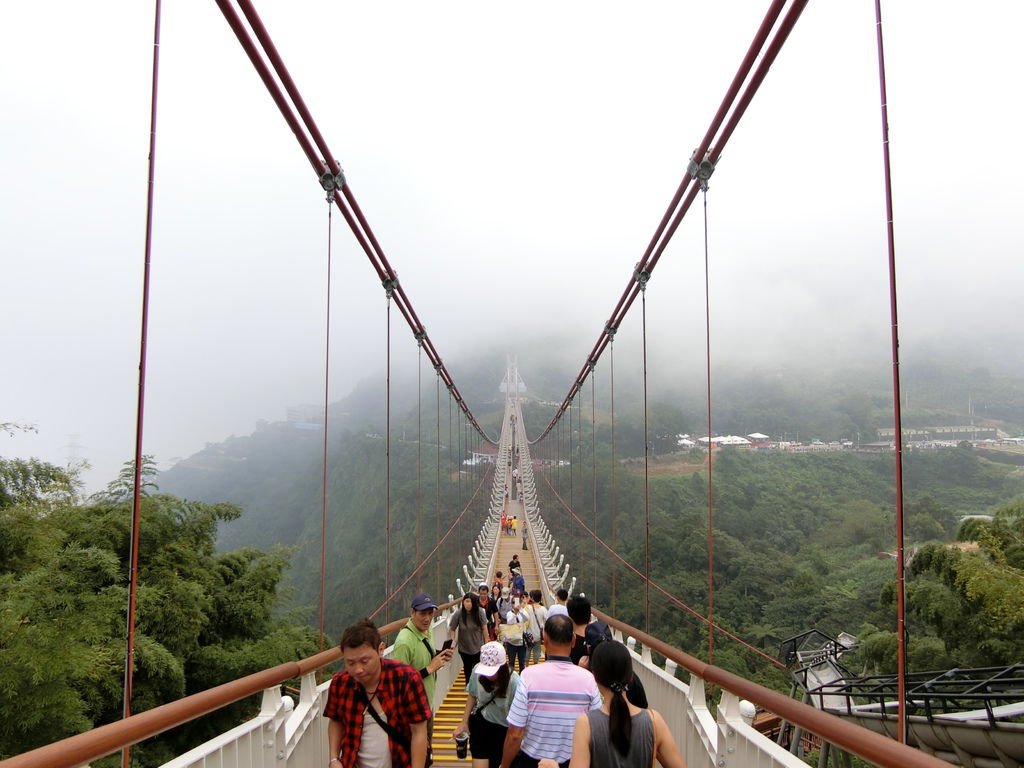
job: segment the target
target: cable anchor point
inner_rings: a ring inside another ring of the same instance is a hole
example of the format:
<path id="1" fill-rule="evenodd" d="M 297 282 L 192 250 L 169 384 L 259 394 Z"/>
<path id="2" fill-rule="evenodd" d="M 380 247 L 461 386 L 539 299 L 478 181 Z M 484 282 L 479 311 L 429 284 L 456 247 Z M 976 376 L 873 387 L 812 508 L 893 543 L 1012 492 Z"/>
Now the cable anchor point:
<path id="1" fill-rule="evenodd" d="M 606 335 L 613 339 L 617 331 L 617 326 L 614 326 L 610 324 L 606 324 L 605 331 Z"/>
<path id="2" fill-rule="evenodd" d="M 422 348 L 423 346 L 423 342 L 426 336 L 425 330 L 421 330 L 414 333 L 414 337 L 419 347 Z"/>
<path id="3" fill-rule="evenodd" d="M 710 160 L 711 150 L 707 151 L 703 159 L 698 162 L 696 159 L 696 150 L 689 160 L 687 171 L 691 177 L 697 180 L 701 190 L 706 192 L 709 187 L 708 182 L 716 167 L 715 163 Z"/>
<path id="4" fill-rule="evenodd" d="M 333 203 L 335 199 L 337 190 L 341 189 L 345 183 L 344 170 L 340 170 L 336 175 L 327 170 L 321 174 L 319 181 L 326 194 L 327 203 Z"/>
<path id="5" fill-rule="evenodd" d="M 638 265 L 633 274 L 633 279 L 640 284 L 641 291 L 645 292 L 647 285 L 651 276 L 651 272 L 646 270 L 641 270 Z"/>
<path id="6" fill-rule="evenodd" d="M 391 300 L 394 292 L 398 286 L 398 281 L 397 276 L 393 278 L 387 278 L 382 281 L 382 286 L 385 290 L 387 299 Z"/>

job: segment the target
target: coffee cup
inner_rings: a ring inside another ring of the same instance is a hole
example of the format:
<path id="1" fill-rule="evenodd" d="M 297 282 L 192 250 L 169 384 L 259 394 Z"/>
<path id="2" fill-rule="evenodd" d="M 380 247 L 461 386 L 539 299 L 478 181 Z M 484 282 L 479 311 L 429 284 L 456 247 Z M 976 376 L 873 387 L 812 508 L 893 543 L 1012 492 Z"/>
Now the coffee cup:
<path id="1" fill-rule="evenodd" d="M 454 736 L 456 743 L 456 754 L 459 759 L 465 759 L 467 755 L 469 739 L 469 734 L 463 731 L 455 734 Z"/>

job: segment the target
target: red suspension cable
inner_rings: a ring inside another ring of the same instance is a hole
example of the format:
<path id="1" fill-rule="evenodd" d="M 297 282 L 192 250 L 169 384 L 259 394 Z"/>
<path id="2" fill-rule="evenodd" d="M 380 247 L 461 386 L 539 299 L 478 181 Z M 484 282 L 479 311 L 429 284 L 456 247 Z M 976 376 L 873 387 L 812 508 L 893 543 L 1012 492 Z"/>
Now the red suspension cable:
<path id="1" fill-rule="evenodd" d="M 896 506 L 897 582 L 897 629 L 898 741 L 905 742 L 907 732 L 906 691 L 905 559 L 904 546 L 904 525 L 901 394 L 899 368 L 899 346 L 894 225 L 888 126 L 887 95 L 885 72 L 880 0 L 875 0 L 877 45 L 882 127 L 882 133 L 889 284 L 894 421 Z"/>
<path id="2" fill-rule="evenodd" d="M 140 357 L 137 396 L 136 425 L 133 477 L 132 517 L 130 548 L 129 597 L 126 620 L 126 649 L 123 688 L 123 717 L 130 717 L 133 689 L 135 653 L 134 649 L 138 583 L 139 540 L 140 536 L 143 442 L 147 357 L 154 189 L 155 185 L 155 164 L 161 13 L 161 0 L 156 0 L 154 13 L 153 58 L 151 88 L 151 112 L 147 183 L 146 221 L 144 247 L 143 291 L 140 330 Z M 129 745 L 122 750 L 122 768 L 129 768 L 131 749 Z"/>
<path id="3" fill-rule="evenodd" d="M 751 75 L 751 70 L 785 4 L 785 0 L 774 0 L 763 20 L 713 120 L 693 157 L 697 163 L 706 158 L 714 165 L 764 79 L 806 5 L 807 0 L 796 0 L 780 23 L 774 37 Z M 651 273 L 695 198 L 698 187 L 688 170 L 637 267 L 562 404 L 538 439 L 542 439 L 562 415 L 576 388 L 585 380 L 590 364 L 597 361 L 609 344 L 611 334 L 617 331 L 640 291 L 635 275 L 641 271 Z M 747 85 L 737 103 L 736 98 L 745 80 Z M 731 108 L 733 110 L 723 129 L 722 123 Z M 713 138 L 721 127 L 722 131 L 712 148 Z M 684 191 L 689 185 L 690 191 L 684 198 Z"/>
<path id="4" fill-rule="evenodd" d="M 713 624 L 713 596 L 714 592 L 713 573 L 713 491 L 712 474 L 713 470 L 712 411 L 710 308 L 708 231 L 707 208 L 707 193 L 705 188 L 703 193 L 704 213 L 704 260 L 705 282 L 705 312 L 707 399 L 706 403 L 707 413 L 708 461 L 707 480 L 708 526 L 707 539 L 708 561 L 708 616 L 709 626 Z M 713 634 L 709 628 L 708 642 L 709 663 L 713 664 L 714 653 Z"/>
<path id="5" fill-rule="evenodd" d="M 646 307 L 646 280 L 642 283 L 641 300 L 643 367 L 643 425 L 644 447 L 644 488 L 643 497 L 644 519 L 644 601 L 645 631 L 650 633 L 650 518 L 649 495 L 649 437 L 648 414 L 647 347 Z"/>
<path id="6" fill-rule="evenodd" d="M 610 398 L 611 414 L 610 418 L 611 428 L 610 438 L 611 454 L 611 502 L 610 506 L 611 528 L 611 550 L 617 555 L 617 522 L 616 518 L 617 506 L 617 466 L 615 446 L 615 416 L 614 339 L 614 334 L 609 341 Z M 614 558 L 612 562 L 611 587 L 611 596 L 612 614 L 617 616 L 617 562 Z"/>
<path id="7" fill-rule="evenodd" d="M 326 287 L 325 353 L 323 421 L 322 472 L 320 577 L 319 628 L 319 650 L 324 651 L 325 623 L 325 578 L 326 556 L 327 502 L 328 449 L 328 419 L 329 397 L 331 303 L 332 239 L 332 216 L 333 208 L 332 201 L 328 198 L 327 264 Z"/>
<path id="8" fill-rule="evenodd" d="M 436 470 L 435 485 L 435 541 L 440 541 L 440 519 L 441 513 L 440 490 L 440 431 L 441 427 L 440 414 L 440 393 L 441 377 L 439 371 L 436 380 L 436 442 L 435 465 Z M 439 594 L 440 586 L 440 558 L 435 563 L 435 594 Z"/>
<path id="9" fill-rule="evenodd" d="M 597 494 L 597 482 L 596 445 L 597 441 L 596 420 L 596 376 L 591 375 L 591 385 L 592 407 L 591 412 L 592 420 L 592 509 L 594 522 L 593 527 L 596 532 L 598 525 Z M 593 562 L 594 566 L 594 587 L 593 596 L 595 602 L 598 598 L 598 552 L 597 541 L 595 537 Z"/>
<path id="10" fill-rule="evenodd" d="M 391 315 L 392 289 L 389 285 L 387 289 L 386 330 L 386 433 L 385 437 L 386 457 L 385 518 L 385 595 L 389 595 L 391 588 L 391 449 Z M 390 621 L 388 599 L 385 598 L 385 622 Z"/>
<path id="11" fill-rule="evenodd" d="M 420 562 L 420 548 L 422 532 L 422 508 L 421 459 L 422 437 L 422 362 L 423 352 L 421 338 L 418 344 L 417 392 L 417 448 L 416 471 L 416 536 L 415 551 L 416 561 Z M 422 590 L 422 578 L 417 578 L 417 592 Z"/>
<path id="12" fill-rule="evenodd" d="M 282 115 L 294 134 L 319 180 L 326 173 L 339 178 L 342 170 L 325 141 L 273 42 L 250 0 L 238 0 L 240 8 L 273 67 L 273 74 L 229 0 L 215 0 Z M 459 392 L 403 288 L 398 284 L 396 272 L 390 264 L 356 200 L 350 184 L 343 182 L 336 202 L 353 234 L 382 282 L 394 282 L 395 302 L 415 337 L 422 335 L 428 357 L 452 391 L 460 407 L 483 438 L 493 443 L 483 430 Z M 274 72 L 281 81 L 280 87 L 274 77 Z"/>

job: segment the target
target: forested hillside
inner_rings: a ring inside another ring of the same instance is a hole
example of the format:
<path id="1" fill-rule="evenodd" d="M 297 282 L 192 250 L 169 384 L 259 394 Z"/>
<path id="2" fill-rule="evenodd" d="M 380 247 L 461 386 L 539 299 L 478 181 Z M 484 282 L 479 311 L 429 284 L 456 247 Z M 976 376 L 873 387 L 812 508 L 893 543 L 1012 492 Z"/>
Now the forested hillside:
<path id="1" fill-rule="evenodd" d="M 323 432 L 293 422 L 266 424 L 251 435 L 214 444 L 160 476 L 161 487 L 187 498 L 231 501 L 246 513 L 221 527 L 219 547 L 294 545 L 293 567 L 284 575 L 288 607 L 299 609 L 303 620 L 315 626 L 319 623 L 321 537 L 323 505 Z M 466 467 L 460 462 L 481 442 L 443 390 L 439 420 L 436 391 L 424 388 L 421 414 L 406 409 L 394 422 L 391 449 L 390 496 L 392 588 L 399 586 L 471 500 L 474 490 L 482 488 L 458 527 L 412 583 L 389 608 L 402 613 L 416 583 L 444 597 L 455 589 L 455 579 L 486 513 L 490 490 L 486 466 Z M 387 467 L 383 423 L 384 401 L 382 389 L 368 382 L 330 409 L 327 479 L 325 599 L 325 630 L 334 639 L 347 624 L 376 610 L 384 600 Z M 490 395 L 474 411 L 486 430 L 496 436 L 505 401 L 494 381 L 467 385 Z M 399 388 L 405 403 L 416 402 L 416 390 L 405 383 Z"/>
<path id="2" fill-rule="evenodd" d="M 331 641 L 348 622 L 377 609 L 385 598 L 386 544 L 390 540 L 392 590 L 425 558 L 425 565 L 379 617 L 404 615 L 409 595 L 421 587 L 447 598 L 488 506 L 489 468 L 463 462 L 480 443 L 443 390 L 396 381 L 388 471 L 383 388 L 370 380 L 330 410 L 325 538 L 322 534 L 322 432 L 315 422 L 266 423 L 251 434 L 212 445 L 149 483 L 143 505 L 135 709 L 141 710 L 313 651 L 319 618 L 321 541 L 325 552 L 325 628 Z M 780 640 L 808 628 L 857 633 L 863 644 L 848 660 L 859 671 L 892 671 L 895 663 L 893 458 L 891 454 L 758 452 L 722 449 L 711 464 L 715 622 L 772 657 Z M 73 472 L 32 460 L 0 460 L 0 638 L 0 755 L 11 754 L 120 716 L 130 511 L 127 475 L 93 498 L 82 499 Z M 992 461 L 964 443 L 961 447 L 905 453 L 906 530 L 908 553 L 909 664 L 915 669 L 1006 664 L 1024 657 L 1024 468 Z M 542 444 L 534 446 L 542 510 L 578 580 L 595 604 L 640 627 L 645 623 L 642 580 L 579 528 L 574 515 L 586 522 L 635 569 L 644 569 L 643 411 L 628 391 L 616 402 L 615 453 L 611 450 L 611 415 L 599 394 L 595 434 L 580 408 Z M 695 655 L 706 655 L 708 593 L 708 464 L 704 453 L 674 454 L 677 433 L 700 430 L 700 408 L 666 390 L 650 401 L 648 441 L 658 470 L 648 480 L 651 578 L 693 612 L 652 589 L 651 631 Z M 846 377 L 843 384 L 753 373 L 721 384 L 719 425 L 740 432 L 763 428 L 835 437 L 885 424 L 885 393 Z M 135 753 L 142 766 L 151 765 L 239 719 L 243 703 L 147 744 Z M 530 387 L 523 417 L 529 436 L 538 435 L 551 416 L 550 400 L 562 390 L 555 365 L 524 372 Z M 786 678 L 755 651 L 715 634 L 715 663 L 783 689 Z M 478 374 L 459 383 L 486 431 L 496 435 L 503 407 L 497 376 Z M 933 374 L 931 399 L 921 396 L 913 412 L 921 419 L 962 419 Z M 1020 401 L 1019 388 L 993 374 L 986 409 L 1013 416 Z M 994 515 L 961 524 L 962 515 Z"/>
<path id="3" fill-rule="evenodd" d="M 780 639 L 814 625 L 828 632 L 848 631 L 865 637 L 863 668 L 891 667 L 893 616 L 894 485 L 892 456 L 853 453 L 809 454 L 734 452 L 715 454 L 714 485 L 715 618 L 720 624 L 773 655 Z M 280 423 L 210 448 L 163 476 L 162 484 L 189 498 L 232 500 L 247 511 L 223 530 L 221 545 L 290 543 L 296 546 L 295 566 L 285 578 L 293 590 L 291 602 L 314 625 L 319 597 L 321 434 Z M 385 480 L 382 389 L 369 382 L 331 410 L 326 553 L 327 626 L 330 632 L 380 605 L 384 590 Z M 480 480 L 480 472 L 458 465 L 477 441 L 455 416 L 450 426 L 446 391 L 441 394 L 440 435 L 432 385 L 424 388 L 419 417 L 415 411 L 416 389 L 407 382 L 400 387 L 403 410 L 392 414 L 391 523 L 393 585 L 453 521 Z M 715 423 L 741 433 L 761 428 L 832 439 L 885 426 L 890 406 L 883 377 L 877 381 L 851 370 L 838 373 L 748 372 L 720 377 Z M 928 452 L 908 451 L 905 457 L 906 531 L 910 552 L 930 541 L 954 542 L 961 515 L 994 511 L 1023 497 L 1024 478 L 1019 467 L 991 463 L 968 447 Z M 702 614 L 707 606 L 707 472 L 702 454 L 683 473 L 658 473 L 650 481 L 652 572 L 660 585 Z M 592 463 L 597 463 L 597 531 L 611 542 L 612 468 L 608 403 L 598 394 L 596 458 L 589 420 L 574 409 L 572 456 L 566 427 L 534 449 L 534 456 L 570 460 L 573 466 L 551 470 L 551 479 L 588 525 L 594 518 Z M 616 404 L 615 500 L 618 550 L 636 567 L 642 566 L 643 481 L 635 458 L 643 454 L 642 409 L 627 388 Z M 542 507 L 585 590 L 610 608 L 613 559 L 571 525 L 552 495 L 545 494 Z M 978 659 L 933 621 L 935 589 L 915 593 L 912 581 L 911 664 L 926 667 Z M 700 410 L 683 396 L 666 400 L 663 393 L 649 405 L 649 442 L 656 457 L 673 452 L 678 432 L 700 430 Z M 485 508 L 482 497 L 470 508 L 471 525 L 449 540 L 417 581 L 446 596 Z M 524 418 L 529 435 L 539 434 L 552 414 L 544 398 L 560 392 L 559 366 L 543 362 L 521 370 L 529 388 Z M 700 622 L 654 596 L 653 627 L 680 646 L 699 653 L 707 641 Z M 952 398 L 941 398 L 942 366 L 907 374 L 931 386 L 911 411 L 923 420 L 945 412 L 948 424 L 961 421 Z M 478 377 L 464 386 L 481 400 L 472 407 L 493 435 L 503 406 L 496 376 Z M 779 685 L 782 681 L 750 652 L 716 637 L 716 661 Z M 626 621 L 642 622 L 639 580 L 622 569 L 616 575 L 615 608 Z M 1004 409 L 1011 413 L 1019 397 L 1011 379 L 990 374 L 991 402 L 1004 392 Z M 492 354 L 497 372 L 503 370 L 501 358 Z M 994 557 L 986 550 L 963 557 Z M 993 664 L 1006 654 L 984 656 Z"/>
<path id="4" fill-rule="evenodd" d="M 713 470 L 714 615 L 716 623 L 775 657 L 780 640 L 809 628 L 857 634 L 865 643 L 854 665 L 866 671 L 893 671 L 895 662 L 893 459 L 891 455 L 758 453 L 725 448 L 716 454 Z M 1020 548 L 1024 538 L 1024 477 L 1019 469 L 987 462 L 967 447 L 906 455 L 906 540 L 909 551 L 917 553 L 910 570 L 910 663 L 913 669 L 1008 663 L 1024 658 L 1024 602 L 1012 588 L 1024 586 Z M 652 476 L 649 482 L 651 576 L 656 582 L 703 616 L 708 606 L 707 466 L 689 475 Z M 556 486 L 564 503 L 569 500 L 569 467 L 545 468 L 539 481 L 546 519 L 565 549 L 584 590 L 625 621 L 644 626 L 642 580 L 579 530 L 552 490 Z M 616 546 L 630 565 L 642 571 L 644 561 L 643 475 L 633 464 L 615 463 Z M 704 623 L 655 591 L 651 592 L 653 632 L 698 655 L 706 653 L 707 641 Z M 757 654 L 719 635 L 715 639 L 715 663 L 778 686 L 784 680 Z M 613 541 L 611 456 L 598 452 L 596 531 L 604 542 Z M 594 527 L 592 461 L 579 462 L 572 491 L 578 516 Z M 996 524 L 972 523 L 962 535 L 982 539 L 979 551 L 951 550 L 961 514 L 999 511 Z M 950 621 L 960 622 L 957 633 L 947 631 Z"/>
<path id="5" fill-rule="evenodd" d="M 0 459 L 0 759 L 121 718 L 131 521 L 130 471 L 105 491 L 85 501 L 79 497 L 74 474 L 41 462 Z M 149 483 L 142 507 L 133 711 L 139 712 L 286 661 L 307 656 L 317 649 L 316 634 L 291 617 L 277 615 L 280 581 L 290 559 L 287 549 L 215 551 L 217 525 L 237 518 L 242 511 L 234 505 L 187 501 L 159 492 Z M 241 702 L 138 746 L 132 756 L 140 766 L 157 765 L 253 714 L 253 702 Z M 117 764 L 118 756 L 100 762 Z"/>

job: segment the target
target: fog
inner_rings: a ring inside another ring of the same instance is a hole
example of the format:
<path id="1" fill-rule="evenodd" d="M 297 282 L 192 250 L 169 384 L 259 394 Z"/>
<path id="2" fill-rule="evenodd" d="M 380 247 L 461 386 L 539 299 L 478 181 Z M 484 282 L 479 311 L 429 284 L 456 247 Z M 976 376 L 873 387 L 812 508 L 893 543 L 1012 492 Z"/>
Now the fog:
<path id="1" fill-rule="evenodd" d="M 767 2 L 484 4 L 366 3 L 280 0 L 257 7 L 421 319 L 453 371 L 470 367 L 474 350 L 503 346 L 524 360 L 535 350 L 564 349 L 566 385 L 578 371 L 655 229 L 764 12 Z M 76 2 L 9 4 L 0 33 L 2 299 L 0 321 L 5 366 L 0 381 L 0 421 L 34 425 L 37 431 L 0 436 L 0 455 L 89 462 L 88 486 L 101 487 L 133 453 L 139 340 L 152 42 L 152 4 L 112 0 L 103 9 Z M 327 205 L 304 157 L 213 1 L 184 0 L 163 6 L 145 449 L 165 467 L 210 442 L 251 431 L 259 419 L 281 419 L 290 405 L 323 401 Z M 716 362 L 798 361 L 823 367 L 861 356 L 889 365 L 888 281 L 873 3 L 811 3 L 726 149 L 707 196 L 713 354 Z M 884 3 L 901 333 L 905 355 L 948 342 L 980 348 L 1020 327 L 1022 169 L 1019 32 L 1024 6 L 1011 2 L 916 2 Z M 690 375 L 704 365 L 704 233 L 699 199 L 655 271 L 647 295 L 652 360 L 662 376 Z M 384 375 L 386 312 L 384 292 L 340 216 L 334 216 L 330 396 L 339 399 L 362 377 Z M 398 312 L 392 314 L 394 366 L 406 372 L 416 367 L 416 347 Z M 638 333 L 639 301 L 622 335 Z"/>

